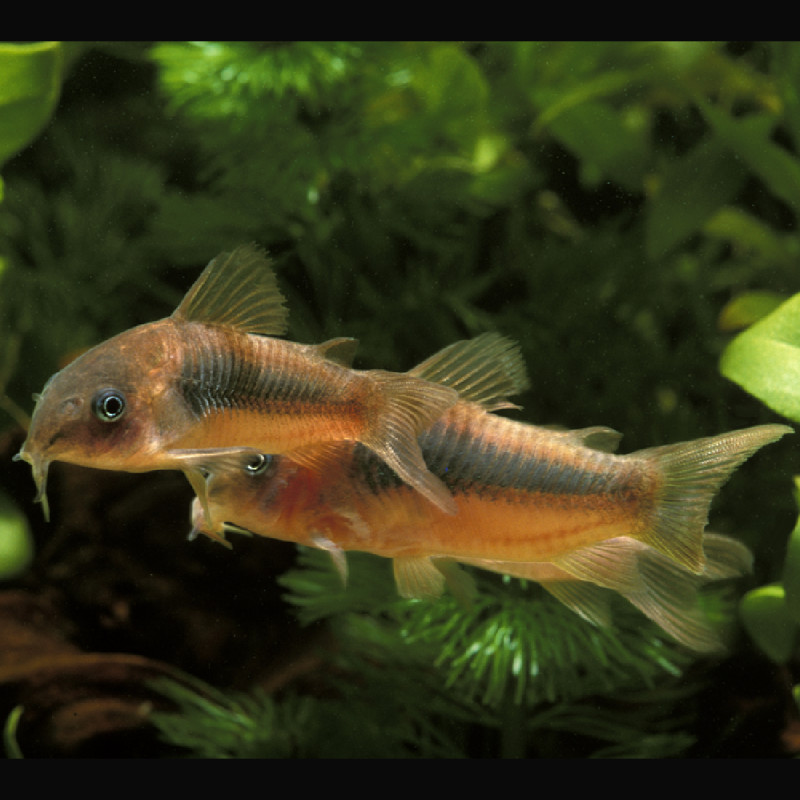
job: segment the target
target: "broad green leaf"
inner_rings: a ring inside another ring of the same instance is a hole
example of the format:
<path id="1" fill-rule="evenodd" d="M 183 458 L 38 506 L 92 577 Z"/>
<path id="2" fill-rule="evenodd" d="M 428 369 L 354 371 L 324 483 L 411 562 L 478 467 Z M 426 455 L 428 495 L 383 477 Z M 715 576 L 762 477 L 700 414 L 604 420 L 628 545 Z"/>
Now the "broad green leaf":
<path id="1" fill-rule="evenodd" d="M 773 142 L 770 138 L 773 128 L 778 123 L 774 115 L 754 114 L 740 120 L 732 118 L 702 100 L 697 101 L 702 112 L 720 139 L 725 142 L 766 185 L 773 192 L 800 214 L 800 161 L 787 150 Z"/>
<path id="2" fill-rule="evenodd" d="M 722 374 L 739 385 L 774 410 L 795 421 L 800 422 L 800 293 L 783 303 L 773 312 L 734 338 L 722 354 L 720 366 Z"/>
<path id="3" fill-rule="evenodd" d="M 747 175 L 741 161 L 716 137 L 711 137 L 696 147 L 688 154 L 671 162 L 662 184 L 649 205 L 646 223 L 646 251 L 651 260 L 659 258 L 696 231 L 719 209 L 730 201 L 742 185 Z"/>
<path id="4" fill-rule="evenodd" d="M 27 145 L 42 129 L 50 117 L 59 98 L 63 67 L 62 47 L 57 41 L 32 44 L 19 45 L 7 43 L 0 44 L 0 165 Z"/>
<path id="5" fill-rule="evenodd" d="M 772 312 L 783 302 L 787 299 L 785 295 L 769 291 L 753 291 L 742 293 L 734 297 L 725 305 L 720 313 L 718 323 L 720 330 L 725 331 L 734 331 L 749 327 Z"/>
<path id="6" fill-rule="evenodd" d="M 740 602 L 740 612 L 743 625 L 757 646 L 772 660 L 779 664 L 786 663 L 792 655 L 797 628 L 788 611 L 783 585 L 773 584 L 747 592 Z"/>

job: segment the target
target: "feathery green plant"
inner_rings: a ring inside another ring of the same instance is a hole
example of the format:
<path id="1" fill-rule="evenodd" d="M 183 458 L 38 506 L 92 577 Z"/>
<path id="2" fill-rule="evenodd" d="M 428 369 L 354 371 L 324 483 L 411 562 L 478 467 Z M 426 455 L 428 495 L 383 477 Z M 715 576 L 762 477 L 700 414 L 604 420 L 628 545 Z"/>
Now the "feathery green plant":
<path id="1" fill-rule="evenodd" d="M 302 702 L 294 693 L 276 698 L 257 692 L 245 696 L 206 692 L 211 700 L 163 683 L 160 688 L 180 705 L 180 714 L 157 714 L 153 720 L 168 742 L 184 746 L 195 756 L 265 755 L 467 757 L 466 745 L 476 730 L 493 731 L 499 739 L 499 755 L 519 755 L 542 748 L 554 734 L 569 732 L 608 742 L 609 754 L 675 754 L 692 743 L 692 737 L 670 726 L 668 717 L 677 695 L 663 684 L 679 677 L 692 658 L 671 646 L 653 625 L 642 636 L 643 618 L 621 602 L 615 629 L 597 629 L 551 598 L 524 590 L 522 582 L 477 574 L 481 591 L 475 603 L 466 610 L 447 597 L 435 602 L 401 600 L 395 593 L 388 561 L 363 554 L 351 554 L 349 587 L 345 588 L 325 553 L 301 547 L 298 566 L 280 580 L 305 625 L 327 620 L 337 643 L 334 651 L 322 651 L 327 698 L 304 697 L 302 731 L 287 720 L 285 737 L 274 743 L 276 720 Z M 611 700 L 623 687 L 637 695 L 638 712 L 617 708 Z M 650 738 L 642 742 L 636 714 L 645 720 Z M 289 739 L 295 743 L 290 754 L 281 749 Z M 590 711 L 588 698 L 601 705 Z"/>

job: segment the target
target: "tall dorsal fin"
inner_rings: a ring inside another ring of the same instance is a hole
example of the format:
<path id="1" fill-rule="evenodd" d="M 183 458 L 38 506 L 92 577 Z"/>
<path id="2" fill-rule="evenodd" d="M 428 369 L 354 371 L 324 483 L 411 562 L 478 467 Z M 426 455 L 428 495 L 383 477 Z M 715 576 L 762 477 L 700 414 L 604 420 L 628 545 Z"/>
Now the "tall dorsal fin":
<path id="1" fill-rule="evenodd" d="M 462 399 L 477 403 L 490 410 L 505 408 L 516 408 L 505 398 L 515 395 L 527 388 L 529 384 L 524 363 L 517 343 L 496 333 L 485 333 L 472 339 L 459 341 L 444 348 L 415 367 L 407 373 L 457 390 Z"/>
<path id="2" fill-rule="evenodd" d="M 269 261 L 264 252 L 254 244 L 246 244 L 238 247 L 229 253 L 222 253 L 211 260 L 171 316 L 176 319 L 232 327 L 248 333 L 268 335 L 284 335 L 288 324 L 288 310 L 285 305 L 285 300 L 278 287 L 276 277 Z"/>

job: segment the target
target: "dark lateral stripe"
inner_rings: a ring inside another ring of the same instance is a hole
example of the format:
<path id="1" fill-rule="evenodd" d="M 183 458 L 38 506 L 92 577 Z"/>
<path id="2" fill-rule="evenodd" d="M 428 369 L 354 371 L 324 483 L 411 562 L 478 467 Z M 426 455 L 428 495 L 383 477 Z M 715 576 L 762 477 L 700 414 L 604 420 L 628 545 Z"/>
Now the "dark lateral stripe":
<path id="1" fill-rule="evenodd" d="M 209 336 L 206 340 L 188 344 L 181 374 L 180 387 L 187 405 L 198 418 L 214 412 L 232 409 L 243 410 L 268 409 L 273 412 L 290 411 L 293 404 L 318 404 L 334 401 L 337 395 L 336 389 L 314 373 L 304 374 L 289 369 L 285 359 L 275 358 L 269 359 L 213 336 Z"/>
<path id="2" fill-rule="evenodd" d="M 562 495 L 585 495 L 609 492 L 618 479 L 617 475 L 603 463 L 608 457 L 590 450 L 576 450 L 576 461 L 556 459 L 546 453 L 537 453 L 536 448 L 513 447 L 513 442 L 507 449 L 500 449 L 496 444 L 485 437 L 477 436 L 458 453 L 458 483 L 477 489 L 514 490 L 535 493 Z"/>
<path id="3" fill-rule="evenodd" d="M 575 463 L 538 456 L 523 448 L 500 448 L 488 436 L 474 435 L 464 428 L 438 421 L 419 438 L 426 464 L 455 494 L 473 492 L 481 494 L 510 490 L 557 495 L 589 495 L 605 493 L 620 488 L 620 475 L 606 463 L 610 458 L 607 454 L 580 449 Z M 357 445 L 349 477 L 369 493 L 376 494 L 399 487 L 403 483 L 388 467 L 365 448 Z M 502 424 L 517 425 L 513 422 L 503 420 Z"/>

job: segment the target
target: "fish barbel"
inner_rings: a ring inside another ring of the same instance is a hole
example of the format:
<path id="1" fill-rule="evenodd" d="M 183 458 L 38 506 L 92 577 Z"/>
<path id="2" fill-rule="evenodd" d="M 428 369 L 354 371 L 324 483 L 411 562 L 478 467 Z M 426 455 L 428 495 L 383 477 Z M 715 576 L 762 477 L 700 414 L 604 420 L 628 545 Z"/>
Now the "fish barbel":
<path id="1" fill-rule="evenodd" d="M 785 425 L 763 425 L 688 442 L 651 448 L 625 455 L 613 454 L 621 435 L 603 426 L 563 432 L 511 420 L 490 412 L 510 405 L 490 377 L 480 398 L 473 391 L 483 375 L 498 371 L 496 360 L 475 358 L 469 384 L 443 366 L 439 355 L 414 370 L 415 374 L 443 380 L 460 392 L 461 399 L 418 436 L 427 466 L 448 486 L 458 510 L 450 516 L 424 501 L 362 445 L 340 445 L 321 450 L 316 464 L 297 464 L 283 457 L 241 452 L 230 457 L 208 458 L 202 463 L 211 522 L 198 502 L 193 505 L 194 530 L 221 539 L 228 532 L 248 532 L 328 550 L 341 573 L 346 576 L 345 551 L 356 550 L 392 558 L 399 593 L 406 597 L 437 597 L 447 583 L 458 596 L 469 592 L 468 581 L 458 563 L 537 581 L 567 605 L 594 623 L 606 620 L 604 590 L 617 591 L 678 639 L 698 651 L 717 648 L 716 635 L 694 609 L 699 585 L 743 572 L 749 564 L 749 553 L 740 542 L 705 532 L 710 502 L 734 469 L 761 447 L 792 431 Z M 475 341 L 450 346 L 449 358 L 468 345 L 476 355 Z"/>
<path id="2" fill-rule="evenodd" d="M 94 347 L 50 378 L 37 400 L 27 438 L 16 458 L 30 462 L 40 501 L 47 517 L 46 483 L 49 464 L 55 460 L 104 469 L 137 472 L 165 469 L 183 469 L 201 499 L 204 483 L 192 465 L 192 455 L 211 449 L 232 454 L 246 446 L 272 453 L 289 453 L 302 464 L 306 449 L 327 442 L 360 442 L 439 509 L 451 514 L 456 508 L 444 484 L 425 467 L 416 435 L 458 399 L 455 390 L 414 375 L 375 370 L 362 371 L 349 368 L 357 342 L 343 337 L 313 346 L 273 338 L 285 332 L 288 312 L 268 260 L 254 245 L 244 245 L 211 261 L 170 317 L 130 329 Z"/>

